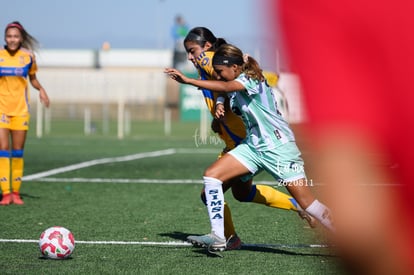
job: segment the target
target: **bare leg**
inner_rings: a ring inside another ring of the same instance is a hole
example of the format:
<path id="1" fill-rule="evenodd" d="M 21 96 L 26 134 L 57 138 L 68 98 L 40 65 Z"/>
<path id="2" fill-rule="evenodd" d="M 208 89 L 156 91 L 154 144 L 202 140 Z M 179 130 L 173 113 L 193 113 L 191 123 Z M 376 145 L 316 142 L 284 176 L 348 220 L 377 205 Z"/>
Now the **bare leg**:
<path id="1" fill-rule="evenodd" d="M 12 150 L 20 150 L 24 149 L 24 147 L 26 139 L 27 131 L 25 130 L 13 130 L 11 131 L 12 145 Z"/>

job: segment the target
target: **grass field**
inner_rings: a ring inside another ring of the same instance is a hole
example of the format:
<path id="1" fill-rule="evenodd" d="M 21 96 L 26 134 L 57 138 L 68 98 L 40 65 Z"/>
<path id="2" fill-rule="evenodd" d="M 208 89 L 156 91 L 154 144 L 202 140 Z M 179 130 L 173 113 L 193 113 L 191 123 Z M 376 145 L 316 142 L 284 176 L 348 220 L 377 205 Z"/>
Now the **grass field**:
<path id="1" fill-rule="evenodd" d="M 270 208 L 261 205 L 236 202 L 228 192 L 225 197 L 231 207 L 236 228 L 245 245 L 240 251 L 225 251 L 222 258 L 208 256 L 204 250 L 191 247 L 185 240 L 188 234 L 207 234 L 210 228 L 206 209 L 200 201 L 199 194 L 202 187 L 201 178 L 203 171 L 216 157 L 222 146 L 212 137 L 203 142 L 194 138 L 198 125 L 194 123 L 174 123 L 171 136 L 164 136 L 162 123 L 136 123 L 130 136 L 118 141 L 115 134 L 83 136 L 81 124 L 76 122 L 53 123 L 51 134 L 40 139 L 35 138 L 31 129 L 25 148 L 25 179 L 21 190 L 24 206 L 11 205 L 0 208 L 0 274 L 342 274 L 338 258 L 330 248 L 323 247 L 325 240 L 320 231 L 311 229 L 293 212 Z M 41 257 L 37 242 L 40 234 L 44 229 L 56 225 L 64 226 L 72 231 L 77 242 L 73 256 L 67 260 L 46 260 Z M 270 182 L 271 178 L 265 174 L 257 176 L 257 181 Z M 284 187 L 276 187 L 284 192 Z"/>

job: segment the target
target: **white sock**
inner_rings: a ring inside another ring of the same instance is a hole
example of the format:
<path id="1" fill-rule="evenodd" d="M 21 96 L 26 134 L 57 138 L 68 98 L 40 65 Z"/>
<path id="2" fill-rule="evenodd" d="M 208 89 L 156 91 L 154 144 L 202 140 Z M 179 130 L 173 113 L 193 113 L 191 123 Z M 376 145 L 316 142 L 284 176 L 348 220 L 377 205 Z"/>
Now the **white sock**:
<path id="1" fill-rule="evenodd" d="M 335 231 L 335 229 L 332 223 L 330 210 L 325 205 L 321 203 L 317 200 L 315 200 L 304 210 L 315 218 L 331 231 Z"/>
<path id="2" fill-rule="evenodd" d="M 203 177 L 205 188 L 205 192 L 208 212 L 210 220 L 212 231 L 220 238 L 225 239 L 224 232 L 224 196 L 222 188 L 222 181 L 211 177 Z"/>

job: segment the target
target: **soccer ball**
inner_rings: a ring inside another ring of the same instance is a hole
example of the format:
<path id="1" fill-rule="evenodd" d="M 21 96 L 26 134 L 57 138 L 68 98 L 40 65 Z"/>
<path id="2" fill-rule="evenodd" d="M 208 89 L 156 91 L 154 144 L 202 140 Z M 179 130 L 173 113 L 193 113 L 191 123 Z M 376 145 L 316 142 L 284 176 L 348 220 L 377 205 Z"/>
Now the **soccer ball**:
<path id="1" fill-rule="evenodd" d="M 39 241 L 39 247 L 41 252 L 44 257 L 52 259 L 65 259 L 69 257 L 73 253 L 75 246 L 75 242 L 73 234 L 67 229 L 63 227 L 58 226 L 54 226 L 47 229 L 41 233 Z"/>

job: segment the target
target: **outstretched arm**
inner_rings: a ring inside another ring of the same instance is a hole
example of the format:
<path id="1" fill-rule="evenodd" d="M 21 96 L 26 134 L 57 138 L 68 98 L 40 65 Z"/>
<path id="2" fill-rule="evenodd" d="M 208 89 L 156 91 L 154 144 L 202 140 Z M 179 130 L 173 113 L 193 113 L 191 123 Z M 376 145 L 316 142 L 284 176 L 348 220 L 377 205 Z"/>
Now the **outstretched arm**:
<path id="1" fill-rule="evenodd" d="M 206 89 L 218 92 L 232 92 L 245 90 L 244 86 L 240 82 L 236 81 L 229 81 L 207 80 L 203 80 L 195 79 L 187 77 L 179 71 L 173 68 L 167 68 L 163 71 L 168 74 L 170 78 L 184 84 L 189 84 L 197 87 Z"/>
<path id="2" fill-rule="evenodd" d="M 39 94 L 40 100 L 45 107 L 49 107 L 50 103 L 49 98 L 45 90 L 40 83 L 37 78 L 35 74 L 31 74 L 33 75 L 29 75 L 29 77 L 31 84 L 35 89 L 39 90 Z"/>

